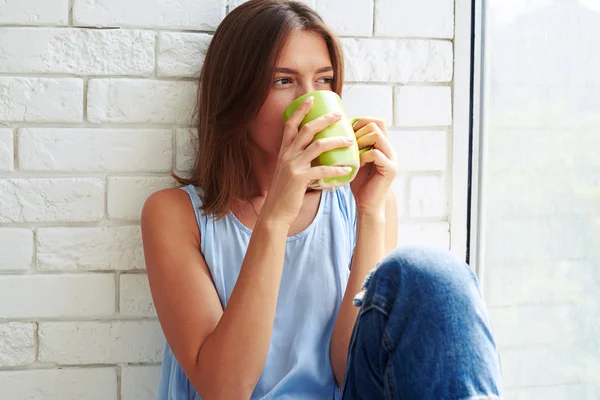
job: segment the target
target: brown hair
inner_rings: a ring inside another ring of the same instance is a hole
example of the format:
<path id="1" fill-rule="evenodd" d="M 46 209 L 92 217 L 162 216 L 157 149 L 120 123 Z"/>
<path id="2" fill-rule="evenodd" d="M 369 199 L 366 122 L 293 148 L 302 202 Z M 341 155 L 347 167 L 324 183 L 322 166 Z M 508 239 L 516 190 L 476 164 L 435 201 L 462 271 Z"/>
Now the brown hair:
<path id="1" fill-rule="evenodd" d="M 193 184 L 201 188 L 202 210 L 208 214 L 213 214 L 219 219 L 230 211 L 236 199 L 246 199 L 249 195 L 250 161 L 246 148 L 250 124 L 257 115 L 268 95 L 273 77 L 276 60 L 290 34 L 296 31 L 312 31 L 322 35 L 326 42 L 334 70 L 332 90 L 341 95 L 343 80 L 343 54 L 338 40 L 316 12 L 302 2 L 291 0 L 250 0 L 234 9 L 225 17 L 218 27 L 208 48 L 200 76 L 195 113 L 197 139 L 194 165 L 187 179 L 171 174 L 182 185 Z"/>

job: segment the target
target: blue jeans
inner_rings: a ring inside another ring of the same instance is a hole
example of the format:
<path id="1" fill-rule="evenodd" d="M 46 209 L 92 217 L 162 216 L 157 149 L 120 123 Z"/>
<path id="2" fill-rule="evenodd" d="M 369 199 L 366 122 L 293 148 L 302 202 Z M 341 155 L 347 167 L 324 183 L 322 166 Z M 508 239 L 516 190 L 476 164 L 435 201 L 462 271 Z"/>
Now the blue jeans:
<path id="1" fill-rule="evenodd" d="M 343 400 L 365 399 L 440 400 L 496 399 L 501 397 L 501 372 L 498 351 L 492 334 L 488 315 L 476 276 L 468 266 L 449 252 L 420 247 L 406 247 L 396 249 L 379 263 L 377 268 L 367 277 L 363 299 L 354 302 L 361 307 L 353 332 L 348 354 L 347 367 L 342 392 Z"/>

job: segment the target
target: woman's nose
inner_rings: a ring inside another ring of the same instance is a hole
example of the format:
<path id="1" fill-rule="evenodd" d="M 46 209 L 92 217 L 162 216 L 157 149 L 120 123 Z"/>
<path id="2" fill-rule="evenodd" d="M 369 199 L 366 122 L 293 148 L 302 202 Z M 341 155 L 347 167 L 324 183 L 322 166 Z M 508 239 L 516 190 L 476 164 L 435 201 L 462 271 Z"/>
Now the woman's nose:
<path id="1" fill-rule="evenodd" d="M 299 97 L 305 94 L 316 90 L 314 84 L 311 82 L 307 82 L 299 85 L 298 84 L 298 89 L 296 94 L 297 96 L 295 97 Z"/>

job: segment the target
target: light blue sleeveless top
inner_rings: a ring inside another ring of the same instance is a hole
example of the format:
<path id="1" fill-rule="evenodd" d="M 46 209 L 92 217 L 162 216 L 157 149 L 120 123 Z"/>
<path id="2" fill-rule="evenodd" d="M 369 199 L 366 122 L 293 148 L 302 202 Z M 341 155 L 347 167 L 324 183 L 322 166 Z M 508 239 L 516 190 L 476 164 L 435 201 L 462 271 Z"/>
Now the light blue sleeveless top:
<path id="1" fill-rule="evenodd" d="M 338 310 L 346 287 L 356 236 L 356 206 L 350 189 L 348 185 L 334 191 L 322 193 L 319 209 L 314 220 L 304 231 L 288 238 L 272 336 L 265 367 L 251 398 L 256 399 L 280 399 L 293 400 L 340 399 L 341 395 L 336 385 L 329 355 L 331 336 Z M 237 279 L 252 231 L 245 226 L 231 213 L 218 221 L 198 209 L 201 203 L 197 187 L 189 185 L 181 188 L 188 192 L 195 210 L 201 236 L 201 250 L 209 269 L 223 308 L 227 305 Z M 159 387 L 158 400 L 201 400 L 166 343 Z"/>

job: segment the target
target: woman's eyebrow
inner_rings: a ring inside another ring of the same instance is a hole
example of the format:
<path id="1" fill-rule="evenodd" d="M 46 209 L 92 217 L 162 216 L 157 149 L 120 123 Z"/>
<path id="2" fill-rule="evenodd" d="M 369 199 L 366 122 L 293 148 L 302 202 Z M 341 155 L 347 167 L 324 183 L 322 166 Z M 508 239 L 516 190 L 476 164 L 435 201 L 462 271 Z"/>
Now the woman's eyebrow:
<path id="1" fill-rule="evenodd" d="M 275 67 L 275 72 L 291 74 L 295 74 L 295 75 L 299 74 L 299 72 L 293 69 L 284 67 Z M 325 67 L 320 68 L 315 72 L 318 73 L 322 73 L 326 72 L 333 71 L 333 67 L 331 66 L 327 66 Z"/>

